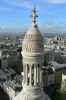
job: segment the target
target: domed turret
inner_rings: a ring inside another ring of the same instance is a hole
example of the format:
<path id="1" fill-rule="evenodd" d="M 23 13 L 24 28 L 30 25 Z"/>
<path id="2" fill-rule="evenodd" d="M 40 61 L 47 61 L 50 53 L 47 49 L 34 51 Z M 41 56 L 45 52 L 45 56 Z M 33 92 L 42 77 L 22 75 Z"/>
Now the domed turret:
<path id="1" fill-rule="evenodd" d="M 23 71 L 22 76 L 23 74 L 23 80 L 22 84 L 23 88 L 20 94 L 18 95 L 16 100 L 19 100 L 17 99 L 22 100 L 49 100 L 47 96 L 43 93 L 42 84 L 42 72 L 41 68 L 42 70 L 43 60 L 44 60 L 43 58 L 43 54 L 44 50 L 43 52 L 44 47 L 43 43 L 43 39 L 42 35 L 41 35 L 39 30 L 36 24 L 36 17 L 39 17 L 36 15 L 36 11 L 35 6 L 32 11 L 32 16 L 31 14 L 32 18 L 32 24 L 30 28 L 26 34 L 23 40 L 22 44 L 22 48 L 23 64 Z"/>
<path id="2" fill-rule="evenodd" d="M 44 95 L 43 96 L 43 92 L 41 88 L 42 78 L 42 74 L 41 67 L 43 63 L 43 54 L 44 50 L 43 52 L 44 48 L 43 39 L 42 35 L 41 35 L 36 23 L 36 17 L 39 17 L 36 15 L 36 11 L 35 6 L 32 11 L 32 16 L 31 14 L 32 20 L 32 24 L 28 31 L 27 32 L 23 40 L 22 45 L 22 49 L 23 63 L 24 74 L 23 77 L 23 84 L 22 82 L 23 86 L 23 90 L 24 89 L 23 91 L 26 93 L 29 92 L 27 93 L 31 95 L 34 97 L 30 97 L 26 96 L 30 99 L 27 100 L 33 100 L 31 99 L 38 100 L 40 97 L 40 100 L 42 100 Z M 27 86 L 26 90 L 25 92 L 25 88 L 24 87 Z M 26 95 L 27 94 L 25 94 L 24 99 Z M 36 94 L 33 94 L 34 93 Z"/>

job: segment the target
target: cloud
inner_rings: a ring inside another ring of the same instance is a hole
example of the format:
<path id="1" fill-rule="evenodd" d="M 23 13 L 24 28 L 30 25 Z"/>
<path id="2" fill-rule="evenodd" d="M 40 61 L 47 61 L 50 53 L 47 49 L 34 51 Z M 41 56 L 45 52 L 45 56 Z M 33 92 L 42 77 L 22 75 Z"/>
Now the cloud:
<path id="1" fill-rule="evenodd" d="M 18 7 L 19 7 L 30 8 L 28 9 L 32 8 L 32 2 L 31 4 L 30 0 L 26 1 L 28 0 L 0 0 L 1 2 L 12 5 Z"/>
<path id="2" fill-rule="evenodd" d="M 0 12 L 3 12 L 8 11 L 6 12 L 11 11 L 11 9 L 6 7 L 1 7 L 0 5 Z"/>
<path id="3" fill-rule="evenodd" d="M 23 27 L 20 28 L 16 27 L 18 28 L 8 27 L 10 28 L 4 27 L 0 27 L 0 34 L 1 32 L 5 33 L 9 33 L 7 34 L 15 32 L 17 33 L 21 32 L 21 35 L 22 33 L 27 31 L 27 29 Z"/>
<path id="4" fill-rule="evenodd" d="M 46 33 L 44 32 L 49 33 L 62 33 L 66 32 L 66 25 L 57 24 L 52 21 L 47 21 L 49 22 L 44 22 L 44 24 L 41 24 L 39 27 L 41 31 L 41 32 Z"/>
<path id="5" fill-rule="evenodd" d="M 66 33 L 66 24 L 64 25 L 63 23 L 63 25 L 59 23 L 60 24 L 57 24 L 52 21 L 48 21 L 46 22 L 45 22 L 39 25 L 39 28 L 42 33 L 61 33 L 59 34 L 64 33 Z M 0 27 L 0 32 L 22 32 L 23 31 L 24 32 L 28 30 L 27 28 L 29 27 L 26 27 L 25 29 L 24 25 L 23 27 L 16 27 L 18 28 L 14 27 L 15 28 L 11 27 L 8 28 L 4 27 Z"/>
<path id="6" fill-rule="evenodd" d="M 30 0 L 26 1 L 28 0 L 0 0 L 0 12 L 9 12 L 13 11 L 11 12 L 15 11 L 13 10 L 17 11 L 18 13 L 18 9 L 16 10 L 13 8 L 15 7 L 19 8 L 22 9 L 20 8 L 32 9 L 32 4 Z M 12 6 L 13 6 L 13 7 L 12 8 Z M 20 10 L 20 11 L 21 11 L 22 10 Z"/>
<path id="7" fill-rule="evenodd" d="M 46 0 L 47 2 L 52 3 L 58 4 L 62 4 L 66 3 L 66 0 Z"/>

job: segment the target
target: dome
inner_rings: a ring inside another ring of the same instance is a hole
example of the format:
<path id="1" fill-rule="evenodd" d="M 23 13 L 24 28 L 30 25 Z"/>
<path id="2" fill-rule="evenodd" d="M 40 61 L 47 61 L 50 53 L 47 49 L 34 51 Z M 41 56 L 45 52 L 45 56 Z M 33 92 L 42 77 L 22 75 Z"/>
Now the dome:
<path id="1" fill-rule="evenodd" d="M 57 45 L 53 44 L 52 46 L 52 50 L 56 50 L 57 49 Z"/>
<path id="2" fill-rule="evenodd" d="M 27 52 L 32 52 L 39 53 L 43 52 L 44 44 L 43 43 L 43 39 L 42 35 L 41 35 L 39 30 L 36 24 L 36 19 L 37 15 L 35 15 L 36 11 L 34 7 L 34 10 L 32 12 L 32 24 L 30 28 L 27 32 L 23 40 L 22 45 L 22 51 Z"/>
<path id="3" fill-rule="evenodd" d="M 38 29 L 39 28 L 32 27 L 26 34 L 23 41 L 23 50 L 27 52 L 42 52 L 43 50 L 43 38 Z"/>

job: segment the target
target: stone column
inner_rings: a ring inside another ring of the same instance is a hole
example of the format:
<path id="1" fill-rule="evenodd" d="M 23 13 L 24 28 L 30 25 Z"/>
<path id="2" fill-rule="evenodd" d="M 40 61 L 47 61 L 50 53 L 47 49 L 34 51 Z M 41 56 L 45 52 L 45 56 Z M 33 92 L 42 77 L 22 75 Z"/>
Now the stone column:
<path id="1" fill-rule="evenodd" d="M 24 82 L 24 72 L 25 71 L 21 72 L 21 76 L 23 77 L 23 84 Z"/>
<path id="2" fill-rule="evenodd" d="M 40 67 L 38 67 L 38 75 L 39 73 L 38 78 L 38 82 L 40 85 Z"/>
<path id="3" fill-rule="evenodd" d="M 42 71 L 40 67 L 40 84 L 42 84 Z"/>
<path id="4" fill-rule="evenodd" d="M 39 83 L 39 67 L 37 65 L 37 83 Z"/>
<path id="5" fill-rule="evenodd" d="M 30 66 L 30 83 L 28 84 L 32 85 L 32 66 Z"/>
<path id="6" fill-rule="evenodd" d="M 34 66 L 34 85 L 36 85 L 37 81 L 37 68 L 38 67 Z"/>
<path id="7" fill-rule="evenodd" d="M 28 66 L 26 64 L 26 84 L 28 84 Z"/>
<path id="8" fill-rule="evenodd" d="M 21 72 L 21 74 L 23 78 L 23 82 L 22 82 L 24 85 L 24 72 Z"/>
<path id="9" fill-rule="evenodd" d="M 21 74 L 23 78 L 23 84 L 24 82 L 24 63 L 23 65 L 23 72 L 21 72 Z"/>
<path id="10" fill-rule="evenodd" d="M 23 69 L 24 73 L 24 84 L 26 81 L 26 67 L 25 63 L 23 67 L 24 71 Z"/>

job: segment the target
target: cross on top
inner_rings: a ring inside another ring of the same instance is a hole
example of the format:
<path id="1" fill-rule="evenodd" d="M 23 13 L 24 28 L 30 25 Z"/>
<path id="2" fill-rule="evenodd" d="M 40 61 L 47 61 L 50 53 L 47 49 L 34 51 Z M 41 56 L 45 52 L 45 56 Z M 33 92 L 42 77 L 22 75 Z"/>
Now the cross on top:
<path id="1" fill-rule="evenodd" d="M 36 9 L 34 5 L 34 9 L 33 7 L 31 18 L 32 16 L 32 22 L 35 26 L 36 24 L 36 19 L 38 16 L 36 14 Z"/>

